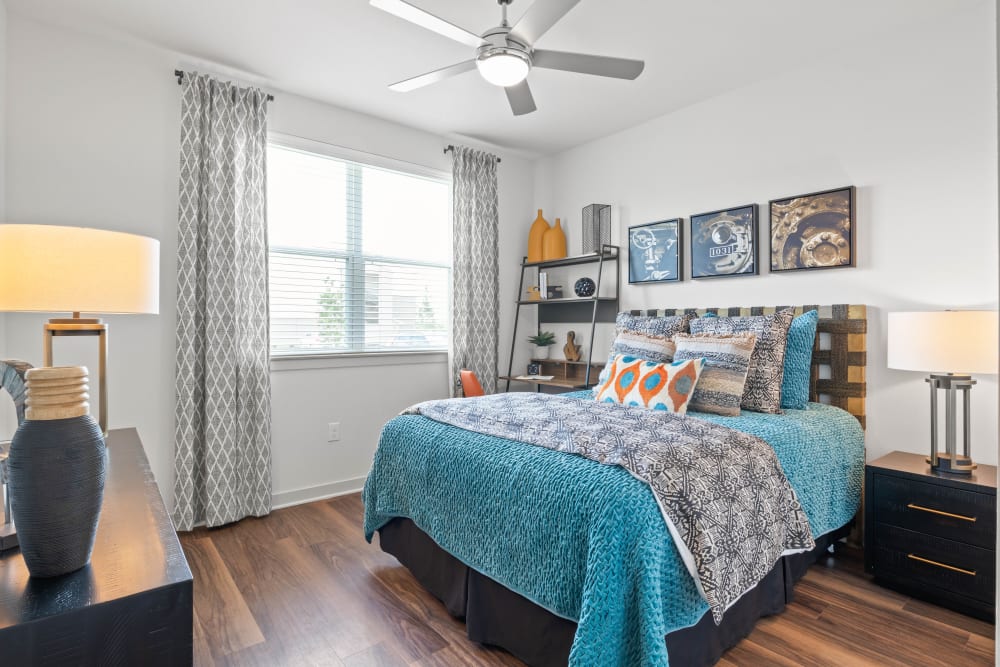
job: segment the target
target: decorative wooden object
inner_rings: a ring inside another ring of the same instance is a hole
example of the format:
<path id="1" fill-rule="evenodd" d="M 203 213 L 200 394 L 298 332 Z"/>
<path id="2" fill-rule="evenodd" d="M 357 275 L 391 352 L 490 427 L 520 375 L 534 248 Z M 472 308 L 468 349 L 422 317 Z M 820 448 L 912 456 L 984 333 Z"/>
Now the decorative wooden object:
<path id="1" fill-rule="evenodd" d="M 582 354 L 582 346 L 575 343 L 575 332 L 571 330 L 567 332 L 567 341 L 563 348 L 564 356 L 566 360 L 576 362 L 580 361 Z"/>
<path id="2" fill-rule="evenodd" d="M 631 314 L 653 316 L 686 314 L 703 315 L 709 311 L 720 316 L 745 316 L 770 314 L 788 308 L 794 308 L 796 316 L 811 310 L 819 311 L 819 318 L 811 365 L 810 401 L 827 403 L 843 409 L 857 418 L 861 426 L 865 429 L 867 306 L 840 304 L 823 306 L 815 305 L 793 306 L 667 309 L 663 310 L 633 310 Z M 828 374 L 820 371 L 824 368 L 829 369 Z"/>

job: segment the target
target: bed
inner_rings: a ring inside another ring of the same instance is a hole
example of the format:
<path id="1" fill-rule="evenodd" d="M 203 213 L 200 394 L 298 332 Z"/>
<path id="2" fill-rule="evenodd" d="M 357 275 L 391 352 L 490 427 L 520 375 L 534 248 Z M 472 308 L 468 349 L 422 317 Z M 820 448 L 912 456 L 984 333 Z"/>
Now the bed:
<path id="1" fill-rule="evenodd" d="M 396 556 L 456 617 L 464 617 L 470 639 L 505 648 L 530 665 L 585 664 L 711 664 L 750 631 L 758 617 L 780 612 L 791 595 L 792 585 L 827 547 L 848 534 L 859 505 L 864 462 L 865 314 L 864 306 L 803 306 L 796 311 L 815 309 L 821 314 L 812 358 L 811 400 L 807 408 L 774 415 L 743 412 L 738 418 L 688 413 L 693 417 L 758 436 L 771 445 L 809 520 L 816 547 L 804 552 L 781 557 L 759 582 L 727 609 L 718 625 L 663 520 L 650 488 L 621 468 L 504 438 L 465 430 L 421 415 L 403 415 L 387 423 L 365 491 L 365 532 L 369 538 L 378 530 L 382 549 Z M 732 315 L 769 313 L 776 308 L 686 310 Z M 568 397 L 586 402 L 588 391 Z M 643 313 L 672 315 L 674 310 Z"/>

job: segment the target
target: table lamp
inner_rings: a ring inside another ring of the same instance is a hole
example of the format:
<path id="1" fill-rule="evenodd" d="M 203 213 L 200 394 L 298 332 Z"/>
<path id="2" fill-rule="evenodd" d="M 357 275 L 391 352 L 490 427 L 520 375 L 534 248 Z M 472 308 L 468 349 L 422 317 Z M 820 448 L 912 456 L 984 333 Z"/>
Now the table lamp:
<path id="1" fill-rule="evenodd" d="M 50 319 L 44 326 L 43 366 L 52 366 L 53 338 L 69 336 L 97 336 L 99 346 L 99 426 L 107 433 L 107 371 L 108 325 L 97 318 L 82 318 L 81 313 L 104 314 L 157 314 L 159 309 L 159 241 L 143 236 L 88 228 L 42 225 L 0 224 L 0 312 L 71 312 L 73 317 Z"/>
<path id="2" fill-rule="evenodd" d="M 888 314 L 888 368 L 929 372 L 931 423 L 931 453 L 928 461 L 933 471 L 970 475 L 976 466 L 971 457 L 971 416 L 970 391 L 975 382 L 970 374 L 998 374 L 998 313 L 994 311 L 937 311 L 933 312 L 897 312 Z M 941 452 L 938 446 L 938 390 L 945 391 L 945 451 Z M 957 392 L 963 393 L 963 454 L 957 454 Z"/>

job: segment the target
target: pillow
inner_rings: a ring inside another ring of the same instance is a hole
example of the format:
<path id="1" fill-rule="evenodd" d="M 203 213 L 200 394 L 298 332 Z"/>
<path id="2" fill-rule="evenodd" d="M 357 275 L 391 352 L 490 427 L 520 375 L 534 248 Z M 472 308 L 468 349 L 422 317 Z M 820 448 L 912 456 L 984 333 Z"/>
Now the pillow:
<path id="1" fill-rule="evenodd" d="M 628 355 L 616 355 L 609 366 L 608 380 L 595 388 L 595 401 L 617 403 L 632 407 L 642 407 L 684 415 L 703 369 L 705 360 L 700 358 L 666 364 L 652 362 Z"/>
<path id="2" fill-rule="evenodd" d="M 808 404 L 812 355 L 819 317 L 816 309 L 795 317 L 792 322 L 788 334 L 781 394 L 781 407 L 788 409 L 804 409 Z"/>
<path id="3" fill-rule="evenodd" d="M 768 413 L 781 413 L 781 393 L 784 371 L 784 362 L 788 331 L 794 315 L 793 309 L 785 309 L 769 315 L 738 317 L 702 317 L 691 322 L 691 333 L 729 334 L 750 332 L 756 335 L 757 341 L 750 363 L 741 404 L 744 409 Z"/>
<path id="4" fill-rule="evenodd" d="M 608 378 L 608 369 L 616 356 L 623 355 L 635 357 L 649 361 L 660 363 L 673 361 L 673 347 L 672 336 L 676 333 L 688 333 L 691 315 L 659 317 L 638 316 L 623 312 L 616 316 L 616 337 L 612 344 L 607 365 L 602 371 L 598 380 L 599 384 L 604 384 Z"/>
<path id="5" fill-rule="evenodd" d="M 675 347 L 672 335 L 663 335 L 633 330 L 624 330 L 618 333 L 612 345 L 609 361 L 620 355 L 630 356 L 658 363 L 668 363 L 672 361 Z"/>
<path id="6" fill-rule="evenodd" d="M 675 316 L 658 317 L 634 315 L 621 311 L 616 318 L 616 334 L 626 331 L 639 333 L 650 336 L 670 337 L 677 333 L 689 333 L 692 316 L 687 314 Z"/>
<path id="7" fill-rule="evenodd" d="M 705 365 L 689 404 L 690 410 L 738 417 L 751 357 L 755 346 L 756 336 L 752 333 L 724 335 L 702 334 L 677 334 L 674 338 L 676 347 L 674 364 L 690 359 L 705 358 Z"/>

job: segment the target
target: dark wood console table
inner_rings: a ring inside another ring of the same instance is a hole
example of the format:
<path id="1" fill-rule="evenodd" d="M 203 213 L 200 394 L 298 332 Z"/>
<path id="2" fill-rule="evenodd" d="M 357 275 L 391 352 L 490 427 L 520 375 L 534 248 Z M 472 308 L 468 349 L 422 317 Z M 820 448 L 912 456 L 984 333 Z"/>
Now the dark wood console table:
<path id="1" fill-rule="evenodd" d="M 109 463 L 104 502 L 91 564 L 77 572 L 51 579 L 31 579 L 18 549 L 0 553 L 0 665 L 192 665 L 193 595 L 192 576 L 135 429 L 112 430 L 107 439 Z"/>

